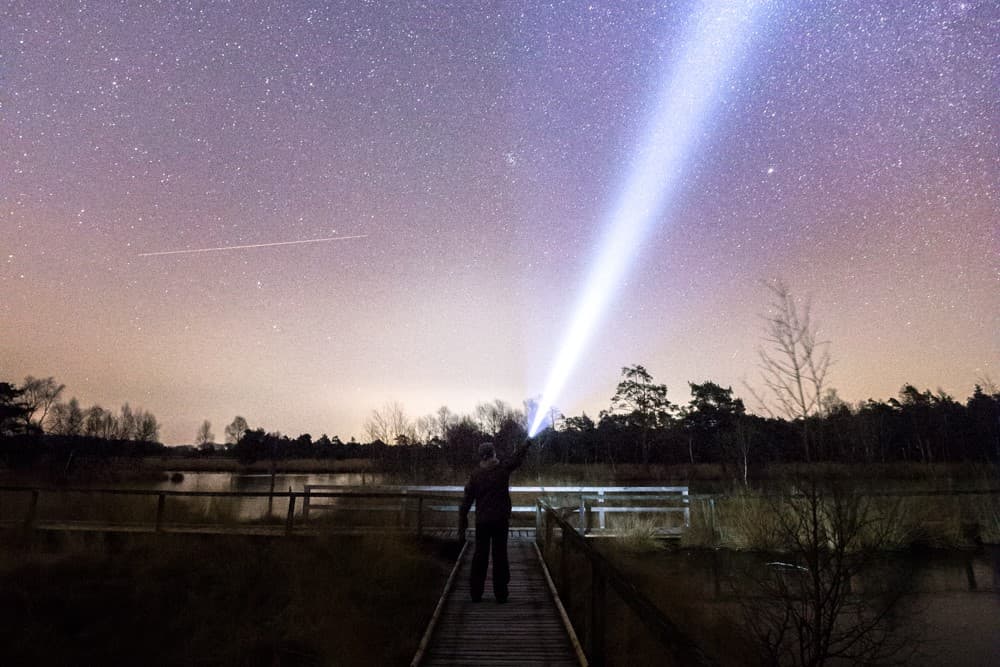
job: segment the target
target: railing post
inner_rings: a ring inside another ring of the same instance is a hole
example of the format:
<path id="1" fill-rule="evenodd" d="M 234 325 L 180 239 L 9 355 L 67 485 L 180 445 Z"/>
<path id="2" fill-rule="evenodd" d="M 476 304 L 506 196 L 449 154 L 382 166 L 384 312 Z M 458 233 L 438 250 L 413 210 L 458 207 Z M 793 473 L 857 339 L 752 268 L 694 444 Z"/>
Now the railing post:
<path id="1" fill-rule="evenodd" d="M 606 603 L 606 585 L 604 575 L 596 561 L 591 560 L 591 567 L 592 580 L 591 585 L 591 606 L 590 659 L 590 664 L 599 667 L 604 666 Z"/>
<path id="2" fill-rule="evenodd" d="M 165 506 L 166 494 L 160 493 L 158 496 L 156 517 L 155 526 L 155 532 L 158 533 L 162 532 L 162 528 Z"/>
<path id="3" fill-rule="evenodd" d="M 560 556 L 560 596 L 565 600 L 568 607 L 571 601 L 570 597 L 572 589 L 571 584 L 571 578 L 569 570 L 569 540 L 567 536 L 565 528 L 560 527 L 561 531 Z"/>
<path id="4" fill-rule="evenodd" d="M 423 503 L 424 499 L 423 496 L 419 496 L 417 506 L 417 534 L 418 538 L 423 536 Z"/>
<path id="5" fill-rule="evenodd" d="M 581 492 L 580 498 L 579 513 L 579 517 L 578 521 L 579 525 L 579 532 L 582 536 L 586 534 L 586 508 L 584 495 Z"/>
<path id="6" fill-rule="evenodd" d="M 602 488 L 598 493 L 599 514 L 599 529 L 603 531 L 606 529 L 606 513 L 604 510 L 605 496 L 605 492 Z"/>
<path id="7" fill-rule="evenodd" d="M 287 516 L 285 526 L 285 535 L 291 535 L 293 528 L 296 497 L 293 492 L 291 486 L 289 486 L 288 493 L 289 498 Z"/>
<path id="8" fill-rule="evenodd" d="M 540 544 L 544 552 L 545 543 L 542 540 L 542 508 L 540 499 L 536 499 L 535 529 L 535 540 L 536 544 Z"/>
<path id="9" fill-rule="evenodd" d="M 302 513 L 302 524 L 308 524 L 310 502 L 310 485 L 304 485 L 304 495 Z"/>
<path id="10" fill-rule="evenodd" d="M 270 476 L 270 485 L 268 499 L 268 513 L 269 519 L 273 509 L 273 501 L 275 486 L 276 471 L 274 461 L 272 458 Z"/>
<path id="11" fill-rule="evenodd" d="M 549 510 L 545 510 L 545 512 L 543 515 L 544 524 L 545 540 L 544 544 L 546 547 L 552 543 L 553 531 L 553 523 L 548 515 Z"/>
<path id="12" fill-rule="evenodd" d="M 37 513 L 37 509 L 40 492 L 38 489 L 32 489 L 27 513 L 25 518 L 24 527 L 27 532 L 33 529 L 35 524 Z"/>

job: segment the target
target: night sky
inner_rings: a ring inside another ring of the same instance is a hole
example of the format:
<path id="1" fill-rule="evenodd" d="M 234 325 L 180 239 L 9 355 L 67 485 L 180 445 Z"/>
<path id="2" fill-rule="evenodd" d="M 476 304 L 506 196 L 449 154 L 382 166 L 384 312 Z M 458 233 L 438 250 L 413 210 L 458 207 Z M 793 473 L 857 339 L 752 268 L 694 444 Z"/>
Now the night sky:
<path id="1" fill-rule="evenodd" d="M 0 381 L 52 375 L 85 405 L 144 407 L 158 416 L 164 443 L 191 442 L 202 419 L 211 419 L 217 439 L 236 413 L 271 431 L 365 437 L 361 425 L 371 409 L 396 399 L 415 417 L 445 404 L 458 413 L 496 397 L 518 405 L 541 391 L 616 200 L 656 105 L 658 81 L 683 67 L 679 55 L 688 21 L 706 2 L 470 2 L 465 0 L 305 2 L 23 2 L 0 9 Z M 607 408 L 622 366 L 643 363 L 676 403 L 688 401 L 687 381 L 714 380 L 749 398 L 742 379 L 759 385 L 755 363 L 769 294 L 762 281 L 781 276 L 799 296 L 813 295 L 815 316 L 836 360 L 829 379 L 846 401 L 895 396 L 903 382 L 967 397 L 978 378 L 1000 379 L 998 240 L 1000 7 L 994 1 L 764 1 L 741 61 L 700 123 L 672 201 L 661 212 L 556 406 L 568 416 Z M 337 237 L 359 239 L 151 257 L 144 253 Z"/>

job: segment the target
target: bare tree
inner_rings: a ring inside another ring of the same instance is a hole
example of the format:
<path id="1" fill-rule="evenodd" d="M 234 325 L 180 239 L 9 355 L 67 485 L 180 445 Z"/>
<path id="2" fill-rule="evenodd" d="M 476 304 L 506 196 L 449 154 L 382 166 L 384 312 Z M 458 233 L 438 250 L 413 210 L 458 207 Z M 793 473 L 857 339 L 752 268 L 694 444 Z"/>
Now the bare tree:
<path id="1" fill-rule="evenodd" d="M 73 396 L 68 403 L 57 402 L 52 408 L 49 416 L 50 432 L 59 435 L 74 436 L 83 435 L 85 414 L 80 407 L 77 399 Z"/>
<path id="2" fill-rule="evenodd" d="M 138 410 L 135 415 L 134 439 L 141 442 L 157 442 L 159 437 L 159 432 L 160 426 L 157 420 L 153 414 L 144 410 Z"/>
<path id="3" fill-rule="evenodd" d="M 507 421 L 523 422 L 523 416 L 509 404 L 499 398 L 492 401 L 479 403 L 475 408 L 475 415 L 481 429 L 485 432 L 495 437 Z"/>
<path id="4" fill-rule="evenodd" d="M 447 439 L 450 428 L 459 421 L 458 416 L 451 412 L 447 406 L 441 406 L 435 414 L 437 422 L 437 428 L 439 436 L 443 441 Z"/>
<path id="5" fill-rule="evenodd" d="M 811 301 L 807 299 L 800 304 L 783 281 L 775 280 L 767 285 L 772 295 L 769 311 L 766 315 L 766 346 L 758 350 L 762 379 L 769 392 L 778 413 L 793 421 L 800 421 L 805 461 L 811 461 L 809 417 L 821 411 L 827 373 L 831 363 L 829 342 L 818 339 L 818 328 L 811 319 Z M 767 401 L 751 388 L 749 389 L 767 411 L 771 412 Z"/>
<path id="6" fill-rule="evenodd" d="M 226 426 L 225 431 L 226 443 L 233 445 L 239 444 L 249 429 L 248 423 L 244 417 L 240 416 L 236 416 L 231 424 Z"/>
<path id="7" fill-rule="evenodd" d="M 430 442 L 435 438 L 442 438 L 438 429 L 438 421 L 435 414 L 430 414 L 417 418 L 415 422 L 415 429 L 417 441 L 425 444 Z"/>
<path id="8" fill-rule="evenodd" d="M 117 421 L 117 431 L 115 437 L 121 440 L 132 440 L 136 439 L 138 422 L 136 413 L 135 415 L 127 402 L 120 408 L 120 415 Z"/>
<path id="9" fill-rule="evenodd" d="M 27 376 L 21 389 L 21 402 L 29 411 L 27 415 L 28 423 L 43 428 L 50 411 L 64 389 L 65 385 L 56 383 L 53 377 L 43 378 L 36 378 L 32 376 Z"/>
<path id="10" fill-rule="evenodd" d="M 214 434 L 211 429 L 211 422 L 206 419 L 202 423 L 198 429 L 195 441 L 197 446 L 203 449 L 207 449 L 210 445 L 214 444 Z"/>
<path id="11" fill-rule="evenodd" d="M 860 495 L 855 491 L 805 476 L 798 479 L 788 495 L 769 498 L 772 537 L 779 546 L 782 560 L 768 563 L 766 576 L 757 569 L 733 580 L 746 627 L 759 645 L 763 664 L 813 667 L 829 663 L 870 665 L 907 662 L 916 649 L 915 637 L 903 636 L 898 629 L 899 601 L 908 588 L 908 570 L 887 570 L 879 554 L 897 546 L 897 529 L 901 518 L 899 501 L 878 503 L 873 498 Z"/>
<path id="12" fill-rule="evenodd" d="M 412 442 L 417 439 L 416 430 L 413 423 L 407 416 L 403 407 L 398 402 L 392 401 L 385 404 L 382 408 L 373 410 L 371 414 L 364 424 L 365 431 L 372 442 L 377 440 L 387 444 L 392 444 L 404 442 Z"/>

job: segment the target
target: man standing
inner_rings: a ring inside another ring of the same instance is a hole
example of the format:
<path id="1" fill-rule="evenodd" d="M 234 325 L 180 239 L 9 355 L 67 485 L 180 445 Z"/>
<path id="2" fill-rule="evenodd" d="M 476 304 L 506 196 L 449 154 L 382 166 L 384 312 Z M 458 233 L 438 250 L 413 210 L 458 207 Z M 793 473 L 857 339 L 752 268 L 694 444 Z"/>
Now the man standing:
<path id="1" fill-rule="evenodd" d="M 482 598 L 491 550 L 493 561 L 493 585 L 495 597 L 498 603 L 506 603 L 509 594 L 508 587 L 510 576 L 507 548 L 508 531 L 512 506 L 509 492 L 510 474 L 523 463 L 528 447 L 527 442 L 518 447 L 511 458 L 503 462 L 498 460 L 493 443 L 487 442 L 480 445 L 478 450 L 480 462 L 466 486 L 459 519 L 459 538 L 464 541 L 468 523 L 468 512 L 474 503 L 476 507 L 475 549 L 471 569 L 471 599 L 478 603 Z"/>

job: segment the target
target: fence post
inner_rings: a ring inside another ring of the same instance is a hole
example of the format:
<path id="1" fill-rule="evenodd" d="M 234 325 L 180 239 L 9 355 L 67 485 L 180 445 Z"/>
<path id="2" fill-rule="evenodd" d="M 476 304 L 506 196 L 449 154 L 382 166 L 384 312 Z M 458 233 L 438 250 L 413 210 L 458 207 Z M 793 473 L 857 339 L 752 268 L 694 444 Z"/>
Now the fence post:
<path id="1" fill-rule="evenodd" d="M 270 485 L 268 499 L 268 512 L 269 518 L 273 510 L 273 500 L 275 487 L 276 467 L 272 458 L 270 476 Z"/>
<path id="2" fill-rule="evenodd" d="M 166 494 L 160 493 L 158 496 L 156 517 L 155 528 L 155 532 L 158 533 L 162 532 L 162 526 L 165 507 Z"/>
<path id="3" fill-rule="evenodd" d="M 296 497 L 293 492 L 291 486 L 289 486 L 288 493 L 289 498 L 285 529 L 285 534 L 290 535 L 293 529 L 295 506 L 295 499 Z"/>
<path id="4" fill-rule="evenodd" d="M 603 530 L 606 529 L 606 512 L 604 511 L 605 495 L 605 491 L 601 489 L 598 493 L 599 515 L 599 529 Z"/>
<path id="5" fill-rule="evenodd" d="M 419 496 L 417 506 L 417 534 L 418 538 L 423 536 L 423 503 L 424 499 L 423 496 Z"/>
<path id="6" fill-rule="evenodd" d="M 540 544 L 544 554 L 545 543 L 542 540 L 542 510 L 541 501 L 536 498 L 535 528 L 535 540 L 536 544 Z"/>
<path id="7" fill-rule="evenodd" d="M 591 567 L 592 580 L 591 585 L 591 605 L 590 660 L 590 664 L 596 667 L 601 667 L 605 664 L 604 656 L 606 605 L 606 587 L 604 575 L 596 561 L 591 560 Z"/>
<path id="8" fill-rule="evenodd" d="M 570 605 L 571 585 L 571 577 L 569 571 L 569 541 L 567 537 L 565 528 L 560 527 L 561 531 L 560 558 L 560 595 L 566 602 L 566 606 Z"/>
<path id="9" fill-rule="evenodd" d="M 310 503 L 310 485 L 306 484 L 304 487 L 304 495 L 302 511 L 302 523 L 304 524 L 308 523 Z"/>
<path id="10" fill-rule="evenodd" d="M 580 497 L 579 516 L 579 521 L 578 519 L 579 527 L 579 533 L 583 536 L 586 532 L 586 508 L 584 495 L 581 493 Z"/>
<path id="11" fill-rule="evenodd" d="M 33 529 L 35 524 L 40 491 L 37 489 L 32 489 L 30 494 L 32 494 L 24 524 L 25 530 L 29 531 Z"/>

